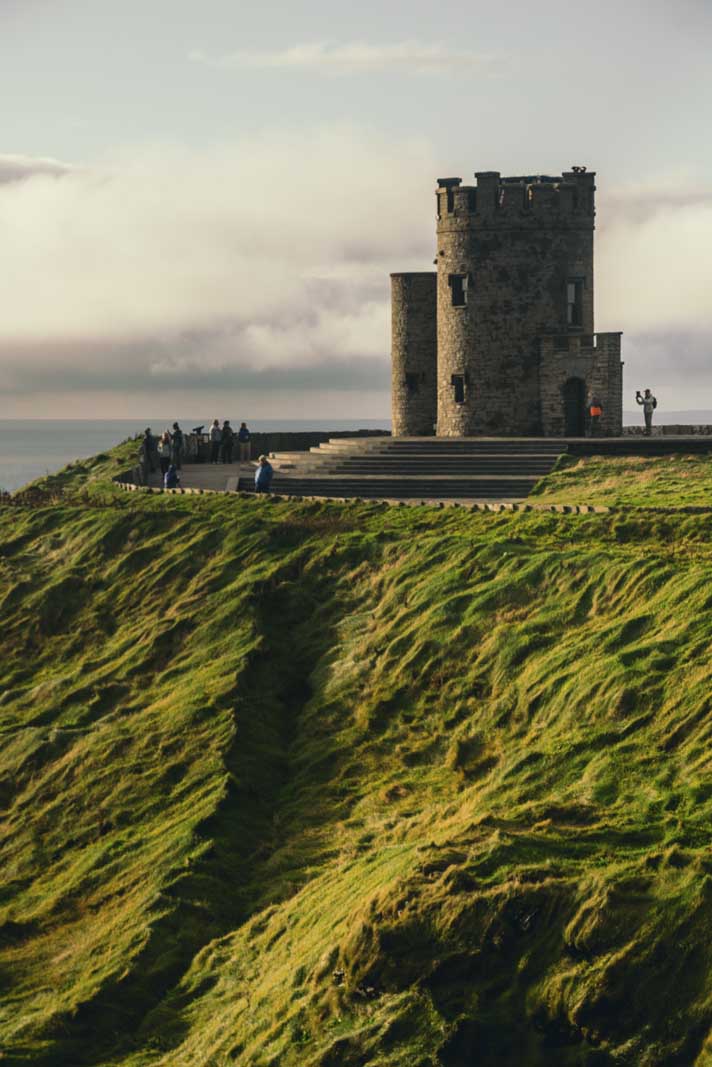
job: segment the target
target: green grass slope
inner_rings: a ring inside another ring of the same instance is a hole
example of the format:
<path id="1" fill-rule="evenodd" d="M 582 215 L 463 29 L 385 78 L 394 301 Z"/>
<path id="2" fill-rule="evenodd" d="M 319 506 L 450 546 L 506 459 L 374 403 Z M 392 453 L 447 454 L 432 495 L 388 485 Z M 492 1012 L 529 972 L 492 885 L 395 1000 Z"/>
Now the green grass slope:
<path id="1" fill-rule="evenodd" d="M 104 488 L 65 504 L 0 509 L 0 608 L 3 644 L 0 671 L 0 1062 L 4 1065 L 115 1067 L 464 1067 L 468 1065 L 704 1067 L 712 1062 L 712 776 L 711 772 L 712 516 L 477 514 L 460 509 L 115 494 Z"/>
<path id="2" fill-rule="evenodd" d="M 606 457 L 597 456 L 578 459 L 572 456 L 562 457 L 553 473 L 539 481 L 531 497 L 533 503 L 589 503 L 599 505 L 646 507 L 679 507 L 683 506 L 712 507 L 712 455 L 688 455 L 680 454 L 652 458 L 636 456 Z"/>

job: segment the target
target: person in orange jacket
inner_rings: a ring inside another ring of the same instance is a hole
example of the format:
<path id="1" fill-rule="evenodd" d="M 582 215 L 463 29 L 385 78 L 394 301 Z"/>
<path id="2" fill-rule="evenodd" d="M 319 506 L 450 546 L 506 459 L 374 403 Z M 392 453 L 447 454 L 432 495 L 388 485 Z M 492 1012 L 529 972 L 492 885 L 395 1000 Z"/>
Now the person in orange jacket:
<path id="1" fill-rule="evenodd" d="M 603 410 L 601 402 L 597 395 L 591 392 L 588 401 L 588 410 L 590 422 L 590 436 L 597 436 L 599 432 L 601 418 L 603 414 Z"/>

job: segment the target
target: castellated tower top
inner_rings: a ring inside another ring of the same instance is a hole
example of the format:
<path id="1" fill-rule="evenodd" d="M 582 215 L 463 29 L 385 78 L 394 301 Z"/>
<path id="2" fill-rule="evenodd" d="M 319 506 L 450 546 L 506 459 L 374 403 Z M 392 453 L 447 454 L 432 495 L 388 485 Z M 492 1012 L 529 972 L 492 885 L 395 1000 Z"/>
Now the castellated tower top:
<path id="1" fill-rule="evenodd" d="M 460 177 L 439 178 L 436 192 L 437 202 L 438 229 L 455 229 L 473 226 L 488 228 L 559 226 L 592 228 L 595 214 L 595 174 L 582 166 L 576 166 L 558 176 L 536 175 L 504 177 L 497 171 L 475 172 L 476 184 L 464 186 Z"/>

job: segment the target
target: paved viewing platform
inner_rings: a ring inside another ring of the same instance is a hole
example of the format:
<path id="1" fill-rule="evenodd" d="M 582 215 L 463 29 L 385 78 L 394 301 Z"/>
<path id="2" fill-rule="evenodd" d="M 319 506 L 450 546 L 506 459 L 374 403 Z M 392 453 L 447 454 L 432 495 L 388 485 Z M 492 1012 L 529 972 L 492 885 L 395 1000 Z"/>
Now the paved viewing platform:
<path id="1" fill-rule="evenodd" d="M 404 500 L 523 501 L 537 482 L 552 470 L 561 455 L 648 456 L 712 452 L 712 436 L 657 435 L 649 437 L 628 435 L 614 438 L 518 438 L 373 437 L 335 438 L 304 451 L 276 452 L 269 457 L 274 469 L 272 491 L 280 495 Z M 255 461 L 247 463 L 217 464 L 202 463 L 184 464 L 180 488 L 209 491 L 254 491 Z M 147 484 L 158 489 L 162 485 L 159 473 L 152 474 Z"/>

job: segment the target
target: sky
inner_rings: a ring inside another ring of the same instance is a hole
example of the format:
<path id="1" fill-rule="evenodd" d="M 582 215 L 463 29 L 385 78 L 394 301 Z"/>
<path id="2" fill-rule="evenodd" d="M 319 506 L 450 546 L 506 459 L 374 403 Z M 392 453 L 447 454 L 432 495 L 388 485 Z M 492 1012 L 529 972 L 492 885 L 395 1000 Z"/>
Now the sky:
<path id="1" fill-rule="evenodd" d="M 435 248 L 434 185 L 440 174 L 472 179 L 474 170 L 554 174 L 579 163 L 597 171 L 596 328 L 623 331 L 627 408 L 637 387 L 652 386 L 663 409 L 712 408 L 712 25 L 710 0 L 600 0 L 594 5 L 549 0 L 547 4 L 400 0 L 253 2 L 218 0 L 0 0 L 0 417 L 126 418 L 160 412 L 238 418 L 377 418 L 389 415 L 389 272 L 430 269 Z"/>

